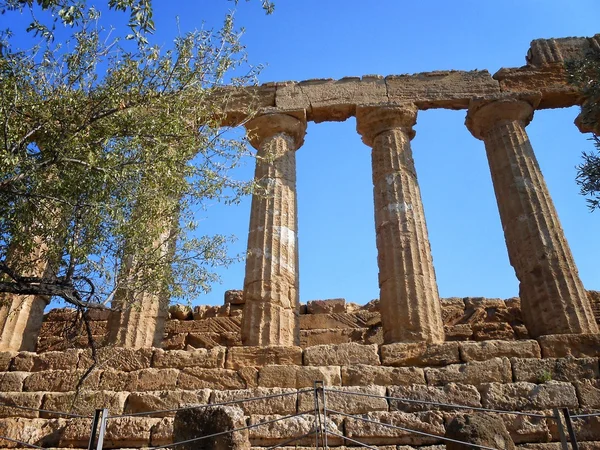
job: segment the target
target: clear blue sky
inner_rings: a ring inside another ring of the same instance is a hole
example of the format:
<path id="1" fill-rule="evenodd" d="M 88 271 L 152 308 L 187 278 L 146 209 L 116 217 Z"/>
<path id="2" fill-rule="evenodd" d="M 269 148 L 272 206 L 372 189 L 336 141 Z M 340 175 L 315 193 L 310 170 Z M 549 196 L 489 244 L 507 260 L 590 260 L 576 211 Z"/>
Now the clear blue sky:
<path id="1" fill-rule="evenodd" d="M 593 35 L 599 31 L 600 6 L 596 0 L 507 0 L 503 2 L 474 1 L 437 1 L 277 0 L 275 14 L 266 17 L 255 0 L 238 5 L 237 21 L 247 29 L 244 39 L 251 62 L 268 64 L 260 76 L 261 82 L 380 74 L 385 75 L 447 69 L 487 69 L 492 73 L 503 67 L 523 66 L 530 41 L 537 38 Z M 439 289 L 441 297 L 460 296 L 512 297 L 518 295 L 518 283 L 508 259 L 483 143 L 473 138 L 464 126 L 465 111 L 431 110 L 420 112 L 412 145 L 424 204 Z M 371 174 L 370 149 L 361 143 L 353 118 L 342 123 L 309 123 L 305 144 L 297 153 L 301 301 L 340 297 L 362 304 L 378 296 Z M 600 212 L 589 213 L 574 181 L 581 151 L 592 146 L 573 124 L 578 108 L 539 111 L 527 129 L 586 288 L 599 290 Z M 228 2 L 188 2 L 156 2 L 157 40 L 167 43 L 177 14 L 183 31 L 206 24 L 216 24 L 232 4 Z M 250 203 L 249 198 L 237 207 L 214 207 L 204 213 L 203 230 L 237 235 L 232 251 L 245 253 Z M 244 273 L 242 262 L 222 272 L 223 282 L 199 303 L 221 304 L 225 289 L 242 289 Z M 253 167 L 251 160 L 239 176 L 252 177 Z"/>
<path id="2" fill-rule="evenodd" d="M 488 69 L 492 74 L 502 67 L 522 67 L 531 39 L 591 35 L 599 32 L 600 5 L 597 0 L 506 0 L 498 3 L 484 0 L 441 1 L 363 0 L 276 0 L 275 14 L 266 17 L 257 0 L 241 1 L 236 10 L 237 25 L 247 28 L 243 38 L 252 64 L 268 64 L 260 76 L 261 82 L 380 74 L 385 75 L 448 69 L 468 70 Z M 510 297 L 518 295 L 518 283 L 508 259 L 483 143 L 473 138 L 464 126 L 465 111 L 432 110 L 420 112 L 412 145 L 424 204 L 439 289 L 441 297 L 460 296 Z M 353 118 L 341 123 L 309 124 L 305 144 L 297 153 L 301 301 L 340 297 L 362 304 L 378 296 L 376 251 L 374 229 L 370 150 L 362 143 Z M 578 108 L 538 111 L 528 131 L 586 288 L 599 290 L 600 212 L 590 214 L 574 180 L 581 152 L 593 147 L 573 124 Z M 157 31 L 152 40 L 168 47 L 177 33 L 176 15 L 182 32 L 205 26 L 218 26 L 233 3 L 225 0 L 156 1 L 154 6 Z M 202 213 L 201 232 L 232 234 L 239 238 L 231 248 L 232 253 L 245 253 L 250 205 L 250 197 L 237 206 L 215 205 Z M 225 289 L 242 289 L 244 274 L 243 262 L 221 272 L 223 282 L 197 303 L 221 305 Z M 236 175 L 248 179 L 254 173 L 251 159 Z"/>

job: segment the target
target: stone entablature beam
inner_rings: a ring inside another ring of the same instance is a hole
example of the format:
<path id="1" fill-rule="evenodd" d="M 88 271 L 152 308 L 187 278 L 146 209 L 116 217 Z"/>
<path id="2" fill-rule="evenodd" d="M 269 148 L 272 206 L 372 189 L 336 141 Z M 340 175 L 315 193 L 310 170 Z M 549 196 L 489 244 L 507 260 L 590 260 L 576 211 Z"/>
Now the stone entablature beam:
<path id="1" fill-rule="evenodd" d="M 263 114 L 249 121 L 246 126 L 251 144 L 257 149 L 255 180 L 261 189 L 252 198 L 244 288 L 244 306 L 241 331 L 243 345 L 255 346 L 297 345 L 299 341 L 298 312 L 299 304 L 299 290 L 297 220 L 296 167 L 295 151 L 302 145 L 306 129 L 305 112 L 300 113 L 276 114 Z"/>
<path id="2" fill-rule="evenodd" d="M 592 310 L 560 223 L 559 219 L 525 129 L 533 117 L 534 107 L 529 101 L 513 99 L 473 101 L 467 116 L 467 126 L 475 137 L 484 141 L 510 261 L 520 282 L 520 295 L 524 320 L 531 335 L 597 333 L 598 329 Z"/>
<path id="3" fill-rule="evenodd" d="M 416 122 L 417 108 L 411 104 L 402 105 L 366 106 L 357 109 L 357 130 L 362 135 L 364 143 L 372 148 L 372 163 L 374 195 L 376 238 L 378 252 L 380 303 L 384 339 L 385 343 L 402 342 L 440 342 L 445 339 L 438 291 L 421 196 L 412 154 L 410 143 L 415 134 L 412 128 Z"/>

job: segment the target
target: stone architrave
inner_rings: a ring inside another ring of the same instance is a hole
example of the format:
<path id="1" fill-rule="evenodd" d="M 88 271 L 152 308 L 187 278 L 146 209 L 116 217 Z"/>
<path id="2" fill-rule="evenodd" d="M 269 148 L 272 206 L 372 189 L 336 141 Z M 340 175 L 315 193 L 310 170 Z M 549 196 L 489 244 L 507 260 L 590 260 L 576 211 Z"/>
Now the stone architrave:
<path id="1" fill-rule="evenodd" d="M 466 125 L 475 137 L 484 141 L 510 261 L 520 282 L 520 295 L 524 321 L 531 335 L 599 333 L 591 307 L 555 209 L 525 129 L 533 117 L 534 108 L 528 101 L 511 99 L 472 102 L 467 116 Z"/>
<path id="2" fill-rule="evenodd" d="M 0 295 L 0 351 L 35 351 L 39 334 L 43 321 L 44 310 L 49 301 L 49 297 L 32 295 L 21 295 L 5 293 Z M 23 262 L 22 258 L 29 258 L 27 272 L 21 275 L 33 277 L 41 277 L 48 275 L 49 267 L 48 261 L 45 255 L 47 247 L 39 239 L 34 242 L 36 248 L 25 256 L 14 246 L 9 250 L 6 260 L 9 267 L 13 264 L 18 264 Z"/>
<path id="3" fill-rule="evenodd" d="M 244 305 L 241 328 L 242 344 L 252 346 L 299 345 L 298 315 L 299 293 L 297 226 L 296 165 L 295 151 L 302 145 L 306 129 L 305 112 L 296 116 L 280 113 L 264 114 L 253 119 L 246 126 L 251 143 L 257 150 L 255 179 L 262 190 L 253 196 L 251 209 L 244 289 Z"/>
<path id="4" fill-rule="evenodd" d="M 166 292 L 152 292 L 148 290 L 142 290 L 138 292 L 129 288 L 123 288 L 118 291 L 112 304 L 112 309 L 108 324 L 108 341 L 116 346 L 136 349 L 154 347 L 160 347 L 164 336 L 165 323 L 168 317 L 169 297 Z M 174 249 L 174 243 L 170 236 L 170 229 L 166 229 L 159 237 L 154 244 L 163 254 L 172 253 Z M 135 256 L 130 256 L 127 260 L 122 272 L 121 278 L 125 280 L 130 277 L 135 278 L 136 266 L 136 260 Z"/>
<path id="5" fill-rule="evenodd" d="M 417 108 L 411 104 L 381 106 L 366 106 L 357 108 L 357 129 L 366 145 L 372 147 L 372 164 L 374 191 L 375 219 L 379 272 L 380 304 L 384 339 L 385 343 L 402 342 L 441 342 L 445 339 L 439 297 L 422 201 L 412 154 L 410 143 L 415 134 L 412 127 L 416 122 Z"/>

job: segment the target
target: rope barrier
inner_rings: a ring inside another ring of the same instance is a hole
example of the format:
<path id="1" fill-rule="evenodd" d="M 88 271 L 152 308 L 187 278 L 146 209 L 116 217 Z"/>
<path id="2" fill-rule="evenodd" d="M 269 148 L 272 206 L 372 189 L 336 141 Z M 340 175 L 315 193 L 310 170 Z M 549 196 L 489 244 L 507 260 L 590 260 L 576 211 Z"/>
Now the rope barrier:
<path id="1" fill-rule="evenodd" d="M 28 407 L 17 405 L 13 405 L 4 403 L 0 403 L 0 407 L 13 408 L 24 410 L 41 412 L 45 413 L 58 415 L 75 418 L 80 418 L 91 419 L 91 416 L 80 415 L 80 414 L 69 413 L 58 411 L 47 410 Z"/>
<path id="2" fill-rule="evenodd" d="M 313 429 L 313 430 L 300 436 L 298 436 L 280 443 L 274 446 L 269 447 L 265 450 L 273 450 L 277 448 L 279 448 L 283 446 L 297 441 L 301 439 L 309 436 L 313 434 L 317 433 L 318 429 Z"/>
<path id="3" fill-rule="evenodd" d="M 4 440 L 16 443 L 27 447 L 39 449 L 44 450 L 46 448 L 31 444 L 21 441 L 11 438 L 3 436 L 0 436 L 0 440 Z"/>
<path id="4" fill-rule="evenodd" d="M 244 427 L 239 428 L 222 432 L 215 433 L 210 435 L 203 436 L 173 443 L 152 447 L 147 447 L 146 450 L 155 450 L 172 447 L 183 444 L 194 442 L 201 440 L 219 436 L 235 432 L 240 431 L 248 430 L 272 423 L 285 420 L 303 415 L 313 413 L 309 410 L 291 415 L 285 416 L 279 418 L 266 421 Z"/>
<path id="5" fill-rule="evenodd" d="M 225 402 L 198 405 L 186 407 L 182 407 L 170 409 L 159 410 L 113 415 L 109 415 L 108 419 L 127 417 L 132 417 L 168 413 L 191 409 L 210 408 L 208 407 L 223 406 L 267 399 L 298 395 L 309 392 L 313 392 L 313 389 L 306 389 L 293 392 L 277 394 L 273 394 L 264 396 L 233 400 Z"/>
<path id="6" fill-rule="evenodd" d="M 374 450 L 378 450 L 376 447 L 370 446 L 352 438 L 347 437 L 341 434 L 329 430 L 328 433 L 333 435 L 344 439 L 357 444 L 363 447 L 368 448 Z"/>
<path id="7" fill-rule="evenodd" d="M 573 415 L 569 416 L 572 418 L 581 418 L 592 417 L 596 417 L 600 416 L 600 412 L 596 413 L 589 413 Z"/>
<path id="8" fill-rule="evenodd" d="M 477 447 L 486 450 L 499 450 L 494 448 L 480 445 L 474 443 L 470 443 L 457 440 L 421 431 L 411 429 L 368 419 L 359 416 L 355 416 L 330 409 L 330 413 L 338 414 L 343 416 L 352 418 L 366 422 L 375 424 L 394 429 L 417 434 L 442 440 L 448 442 L 452 442 L 464 445 L 473 447 Z"/>
<path id="9" fill-rule="evenodd" d="M 335 390 L 337 389 L 324 388 L 328 392 L 332 392 L 347 395 L 352 395 L 377 398 L 381 398 L 391 400 L 401 401 L 414 404 L 425 404 L 438 406 L 458 409 L 473 410 L 487 412 L 491 412 L 503 414 L 512 414 L 533 417 L 539 418 L 554 419 L 554 416 L 550 416 L 539 414 L 517 411 L 499 410 L 473 406 L 448 404 L 430 401 L 412 399 L 387 396 L 381 396 L 373 394 Z"/>

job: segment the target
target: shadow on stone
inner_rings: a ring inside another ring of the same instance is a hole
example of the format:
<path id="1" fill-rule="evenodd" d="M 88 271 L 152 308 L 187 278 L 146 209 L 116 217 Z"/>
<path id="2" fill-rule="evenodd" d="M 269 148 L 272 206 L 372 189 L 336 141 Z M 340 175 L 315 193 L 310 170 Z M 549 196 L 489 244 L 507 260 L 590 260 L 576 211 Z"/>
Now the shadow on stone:
<path id="1" fill-rule="evenodd" d="M 219 406 L 207 408 L 189 409 L 178 411 L 174 419 L 173 432 L 173 442 L 179 442 L 245 427 L 246 424 L 242 410 L 237 407 Z M 250 445 L 248 434 L 248 430 L 242 430 L 210 438 L 198 440 L 177 446 L 178 450 L 250 450 Z"/>

